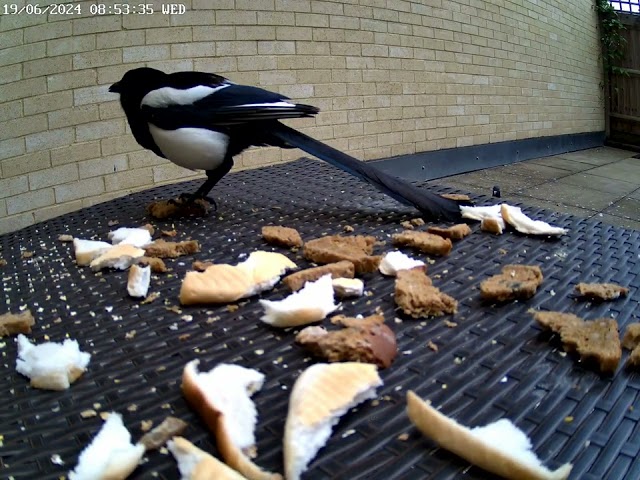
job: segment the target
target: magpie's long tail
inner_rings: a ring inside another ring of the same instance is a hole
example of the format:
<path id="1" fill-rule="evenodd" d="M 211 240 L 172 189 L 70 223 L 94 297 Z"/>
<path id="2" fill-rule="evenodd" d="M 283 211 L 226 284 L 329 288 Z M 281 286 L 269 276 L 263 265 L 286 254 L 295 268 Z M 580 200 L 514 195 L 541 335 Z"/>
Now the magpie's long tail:
<path id="1" fill-rule="evenodd" d="M 403 204 L 413 206 L 429 219 L 437 219 L 442 218 L 453 221 L 458 220 L 461 216 L 459 205 L 455 201 L 443 198 L 426 190 L 421 189 L 402 179 L 389 175 L 373 166 L 348 155 L 283 124 L 275 121 L 272 127 L 270 124 L 269 133 L 281 141 L 298 148 L 375 186 L 380 190 Z"/>

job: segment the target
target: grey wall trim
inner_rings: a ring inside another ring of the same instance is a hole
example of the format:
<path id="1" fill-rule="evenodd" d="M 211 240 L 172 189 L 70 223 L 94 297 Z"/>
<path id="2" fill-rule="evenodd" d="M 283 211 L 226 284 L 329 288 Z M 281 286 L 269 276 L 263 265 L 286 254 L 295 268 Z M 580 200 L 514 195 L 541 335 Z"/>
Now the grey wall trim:
<path id="1" fill-rule="evenodd" d="M 595 147 L 603 146 L 605 138 L 604 132 L 583 133 L 543 137 L 494 143 L 398 156 L 380 160 L 373 161 L 373 164 L 388 173 L 414 181 L 429 180 L 486 168 L 508 164 L 530 159 L 565 153 Z"/>

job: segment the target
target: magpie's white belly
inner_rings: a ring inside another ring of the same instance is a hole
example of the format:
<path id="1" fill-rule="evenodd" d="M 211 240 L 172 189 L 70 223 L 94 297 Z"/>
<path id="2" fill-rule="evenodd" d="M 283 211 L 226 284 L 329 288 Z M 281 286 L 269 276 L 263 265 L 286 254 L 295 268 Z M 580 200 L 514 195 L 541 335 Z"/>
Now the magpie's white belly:
<path id="1" fill-rule="evenodd" d="M 154 141 L 166 158 L 178 165 L 192 170 L 211 170 L 217 168 L 223 161 L 228 147 L 229 137 L 223 133 L 197 128 L 182 128 L 174 130 L 163 130 L 152 124 L 149 124 L 149 129 Z"/>

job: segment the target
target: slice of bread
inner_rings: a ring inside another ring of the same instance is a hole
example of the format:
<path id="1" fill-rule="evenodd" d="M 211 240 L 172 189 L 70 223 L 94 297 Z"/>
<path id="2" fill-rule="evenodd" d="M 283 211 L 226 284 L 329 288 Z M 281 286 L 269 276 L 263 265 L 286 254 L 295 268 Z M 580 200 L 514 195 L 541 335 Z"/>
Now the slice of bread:
<path id="1" fill-rule="evenodd" d="M 208 372 L 197 372 L 198 360 L 193 360 L 184 367 L 182 379 L 182 391 L 189 404 L 196 410 L 216 437 L 216 442 L 219 452 L 226 463 L 250 480 L 281 480 L 280 475 L 264 471 L 249 459 L 255 451 L 255 440 L 254 431 L 257 419 L 256 407 L 249 397 L 261 388 L 264 381 L 264 375 L 257 371 L 236 365 L 220 364 Z"/>
<path id="2" fill-rule="evenodd" d="M 129 295 L 136 298 L 142 298 L 146 297 L 150 286 L 151 270 L 151 266 L 141 267 L 137 265 L 131 265 L 128 276 L 127 290 Z"/>
<path id="3" fill-rule="evenodd" d="M 332 428 L 349 409 L 368 399 L 375 398 L 375 389 L 382 385 L 376 366 L 371 364 L 350 362 L 343 363 L 318 363 L 306 369 L 296 381 L 291 394 L 285 427 L 284 446 L 285 475 L 287 480 L 298 480 L 310 462 L 330 437 Z"/>
<path id="4" fill-rule="evenodd" d="M 208 453 L 200 449 L 184 438 L 178 436 L 167 442 L 167 447 L 176 459 L 181 476 L 181 480 L 243 480 L 246 478 L 231 468 Z"/>
<path id="5" fill-rule="evenodd" d="M 152 238 L 149 229 L 145 228 L 132 228 L 122 227 L 108 233 L 108 237 L 111 241 L 113 245 L 124 244 L 128 244 L 140 248 L 144 247 L 152 242 Z"/>
<path id="6" fill-rule="evenodd" d="M 309 282 L 300 290 L 279 301 L 259 300 L 266 313 L 261 317 L 261 321 L 276 327 L 289 327 L 298 326 L 320 321 L 337 309 L 338 305 L 334 304 L 334 292 L 331 275 L 327 274 L 314 282 Z"/>
<path id="7" fill-rule="evenodd" d="M 136 469 L 145 451 L 145 447 L 141 444 L 131 445 L 131 435 L 122 422 L 122 416 L 117 413 L 111 413 L 94 439 L 80 454 L 76 468 L 69 475 L 69 480 L 124 480 Z"/>
<path id="8" fill-rule="evenodd" d="M 105 268 L 112 268 L 120 270 L 126 270 L 139 259 L 143 257 L 145 253 L 145 251 L 132 245 L 126 244 L 123 243 L 112 247 L 101 254 L 91 261 L 90 266 L 93 271 L 98 271 Z"/>
<path id="9" fill-rule="evenodd" d="M 276 252 L 260 251 L 253 251 L 244 262 L 237 264 L 237 268 L 248 273 L 254 284 L 250 296 L 273 288 L 280 279 L 287 271 L 297 269 L 297 265 L 284 255 Z"/>
<path id="10" fill-rule="evenodd" d="M 87 240 L 75 238 L 73 241 L 76 264 L 79 266 L 88 266 L 94 259 L 113 247 L 111 244 L 101 241 Z"/>
<path id="11" fill-rule="evenodd" d="M 524 234 L 545 235 L 563 235 L 567 233 L 567 229 L 553 226 L 543 221 L 532 219 L 522 212 L 521 208 L 512 206 L 505 204 L 501 204 L 501 215 L 505 222 L 509 224 L 519 232 Z"/>
<path id="12" fill-rule="evenodd" d="M 469 429 L 441 413 L 420 398 L 411 390 L 407 394 L 407 412 L 410 419 L 422 433 L 446 449 L 483 469 L 508 479 L 519 480 L 565 480 L 573 467 L 568 463 L 553 471 L 546 468 L 531 450 L 532 446 L 527 436 L 508 420 L 502 419 L 484 427 Z"/>

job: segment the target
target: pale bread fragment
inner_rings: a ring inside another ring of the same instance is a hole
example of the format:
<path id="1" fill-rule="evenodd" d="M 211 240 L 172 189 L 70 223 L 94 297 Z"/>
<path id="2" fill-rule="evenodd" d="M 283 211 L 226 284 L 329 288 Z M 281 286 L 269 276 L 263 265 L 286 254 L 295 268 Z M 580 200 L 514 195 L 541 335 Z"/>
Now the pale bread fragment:
<path id="1" fill-rule="evenodd" d="M 167 447 L 176 459 L 181 476 L 181 480 L 245 480 L 246 478 L 225 464 L 208 453 L 200 449 L 184 438 L 177 436 L 167 443 Z"/>
<path id="2" fill-rule="evenodd" d="M 113 247 L 112 245 L 106 242 L 74 238 L 73 240 L 74 252 L 77 266 L 88 266 L 94 259 Z"/>
<path id="3" fill-rule="evenodd" d="M 146 297 L 149 289 L 151 276 L 151 266 L 141 267 L 134 264 L 129 269 L 127 288 L 128 293 L 131 297 L 138 298 L 142 298 Z"/>
<path id="4" fill-rule="evenodd" d="M 330 313 L 336 310 L 339 306 L 334 303 L 334 292 L 331 275 L 327 274 L 314 282 L 307 282 L 303 288 L 280 301 L 260 300 L 260 303 L 264 309 L 265 313 L 260 319 L 264 322 L 276 327 L 290 327 L 304 325 L 322 320 Z"/>
<path id="5" fill-rule="evenodd" d="M 145 254 L 144 250 L 128 244 L 118 244 L 120 245 L 113 246 L 91 261 L 90 266 L 93 271 L 98 271 L 105 268 L 112 268 L 120 270 L 126 270 Z"/>
<path id="6" fill-rule="evenodd" d="M 285 429 L 284 448 L 285 476 L 287 480 L 298 480 L 310 462 L 331 436 L 332 428 L 349 409 L 368 399 L 376 398 L 375 389 L 383 384 L 375 365 L 366 363 L 346 362 L 318 363 L 307 368 L 296 381 L 291 393 Z"/>
<path id="7" fill-rule="evenodd" d="M 69 475 L 69 480 L 122 480 L 128 477 L 136 468 L 146 450 L 142 444 L 131 444 L 131 435 L 122 422 L 122 416 L 117 413 L 111 413 L 94 439 L 80 454 L 76 468 Z"/>
<path id="8" fill-rule="evenodd" d="M 425 264 L 423 261 L 417 260 L 399 251 L 393 251 L 386 253 L 379 265 L 379 271 L 383 274 L 389 276 L 396 276 L 398 271 L 411 269 L 420 267 L 421 268 L 425 268 Z"/>
<path id="9" fill-rule="evenodd" d="M 359 297 L 363 295 L 364 291 L 364 283 L 361 279 L 355 278 L 348 278 L 340 277 L 338 278 L 332 278 L 332 284 L 335 295 L 342 298 L 349 297 Z"/>
<path id="10" fill-rule="evenodd" d="M 226 463 L 250 480 L 281 480 L 281 475 L 264 471 L 250 460 L 250 456 L 255 450 L 255 438 L 254 431 L 257 419 L 256 407 L 249 397 L 261 388 L 264 381 L 264 375 L 257 371 L 236 365 L 220 364 L 208 372 L 197 372 L 198 360 L 193 360 L 184 367 L 182 379 L 182 391 L 189 404 L 195 409 L 216 437 L 217 448 Z"/>
<path id="11" fill-rule="evenodd" d="M 238 263 L 236 267 L 246 272 L 252 279 L 254 286 L 249 296 L 268 290 L 274 287 L 275 285 L 286 272 L 297 268 L 297 265 L 284 255 L 276 252 L 260 251 L 253 251 L 244 262 Z"/>
<path id="12" fill-rule="evenodd" d="M 565 480 L 569 475 L 573 466 L 568 463 L 553 471 L 545 467 L 531 450 L 531 443 L 524 433 L 506 419 L 475 429 L 469 429 L 439 412 L 410 390 L 407 394 L 407 412 L 410 419 L 423 434 L 444 448 L 486 471 L 514 480 Z"/>
<path id="13" fill-rule="evenodd" d="M 150 231 L 146 228 L 132 228 L 122 227 L 108 233 L 108 237 L 111 241 L 113 245 L 124 244 L 128 244 L 140 248 L 147 246 L 148 244 L 152 243 L 152 239 Z"/>
<path id="14" fill-rule="evenodd" d="M 569 231 L 564 228 L 553 226 L 544 221 L 532 219 L 522 212 L 521 208 L 512 206 L 505 204 L 501 204 L 501 215 L 503 219 L 520 233 L 538 235 L 563 235 Z"/>

